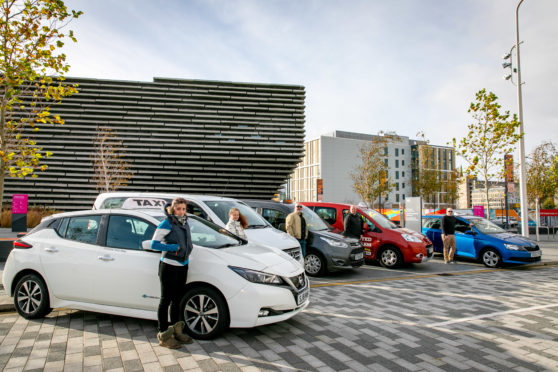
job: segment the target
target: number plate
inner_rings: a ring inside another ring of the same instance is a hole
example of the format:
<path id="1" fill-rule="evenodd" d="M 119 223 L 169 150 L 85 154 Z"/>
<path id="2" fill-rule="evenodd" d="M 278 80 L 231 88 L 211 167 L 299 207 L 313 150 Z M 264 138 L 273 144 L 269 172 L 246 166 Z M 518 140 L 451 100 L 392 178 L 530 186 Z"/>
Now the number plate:
<path id="1" fill-rule="evenodd" d="M 541 250 L 536 251 L 532 252 L 531 253 L 531 257 L 540 257 L 541 255 Z"/>
<path id="2" fill-rule="evenodd" d="M 307 289 L 302 292 L 300 292 L 297 296 L 297 306 L 299 306 L 303 304 L 309 297 L 309 290 Z"/>
<path id="3" fill-rule="evenodd" d="M 354 259 L 357 260 L 363 259 L 364 255 L 363 253 L 359 253 L 357 254 L 356 254 Z"/>

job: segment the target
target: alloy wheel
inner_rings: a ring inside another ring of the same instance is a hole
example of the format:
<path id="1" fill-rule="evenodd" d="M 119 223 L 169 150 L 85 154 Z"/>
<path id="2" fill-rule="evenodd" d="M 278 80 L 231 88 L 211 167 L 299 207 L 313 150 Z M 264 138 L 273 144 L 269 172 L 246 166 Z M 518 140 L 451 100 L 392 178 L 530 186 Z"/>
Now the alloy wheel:
<path id="1" fill-rule="evenodd" d="M 21 284 L 17 293 L 17 304 L 19 309 L 26 314 L 32 314 L 36 312 L 39 308 L 43 299 L 43 293 L 40 286 L 37 282 L 30 278 Z"/>
<path id="2" fill-rule="evenodd" d="M 187 301 L 184 311 L 185 317 L 185 321 L 188 327 L 197 334 L 203 335 L 211 333 L 218 325 L 220 316 L 218 306 L 215 300 L 206 294 L 201 293 L 193 296 Z"/>

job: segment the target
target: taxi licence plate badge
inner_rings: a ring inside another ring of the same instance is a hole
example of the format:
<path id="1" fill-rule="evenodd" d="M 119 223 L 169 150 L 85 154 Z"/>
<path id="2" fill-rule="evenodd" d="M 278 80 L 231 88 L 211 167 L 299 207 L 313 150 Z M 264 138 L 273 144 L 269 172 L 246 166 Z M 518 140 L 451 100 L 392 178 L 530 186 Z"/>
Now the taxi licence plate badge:
<path id="1" fill-rule="evenodd" d="M 308 299 L 309 295 L 309 290 L 307 289 L 297 295 L 297 306 L 299 306 L 303 304 Z"/>

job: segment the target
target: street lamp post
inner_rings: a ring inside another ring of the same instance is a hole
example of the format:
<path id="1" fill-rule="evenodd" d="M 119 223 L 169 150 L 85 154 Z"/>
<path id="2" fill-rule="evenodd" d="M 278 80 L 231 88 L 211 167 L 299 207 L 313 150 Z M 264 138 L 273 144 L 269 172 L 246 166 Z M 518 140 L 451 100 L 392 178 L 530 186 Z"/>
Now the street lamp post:
<path id="1" fill-rule="evenodd" d="M 516 42 L 504 59 L 510 59 L 510 63 L 503 63 L 504 68 L 508 67 L 512 68 L 510 75 L 504 77 L 507 81 L 510 77 L 513 84 L 513 73 L 517 72 L 517 85 L 518 113 L 520 125 L 519 126 L 520 135 L 519 146 L 520 158 L 519 169 L 520 173 L 519 178 L 520 193 L 521 225 L 522 235 L 529 238 L 528 215 L 528 205 L 526 185 L 526 163 L 525 151 L 523 115 L 522 98 L 522 87 L 520 61 L 519 21 L 518 16 L 519 8 L 524 0 L 520 0 L 516 8 L 515 14 L 516 28 Z M 516 63 L 518 65 L 514 69 L 511 62 L 512 60 L 512 52 L 515 47 L 516 51 L 517 59 Z"/>
<path id="2" fill-rule="evenodd" d="M 517 85 L 518 107 L 518 112 L 520 125 L 519 128 L 521 137 L 519 145 L 520 157 L 520 204 L 521 210 L 522 236 L 529 237 L 528 212 L 528 204 L 526 186 L 526 175 L 524 131 L 523 117 L 522 98 L 522 86 L 520 61 L 519 21 L 518 16 L 519 8 L 524 0 L 520 0 L 516 8 L 516 41 L 517 63 Z"/>

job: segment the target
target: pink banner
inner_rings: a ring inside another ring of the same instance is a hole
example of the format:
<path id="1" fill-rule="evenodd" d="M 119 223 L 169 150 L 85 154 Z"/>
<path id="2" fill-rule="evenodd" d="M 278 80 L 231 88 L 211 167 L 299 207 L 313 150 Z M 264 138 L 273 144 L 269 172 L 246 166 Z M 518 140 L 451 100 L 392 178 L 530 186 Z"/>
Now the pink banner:
<path id="1" fill-rule="evenodd" d="M 26 194 L 13 194 L 12 201 L 12 214 L 27 214 L 28 206 L 28 195 Z"/>
<path id="2" fill-rule="evenodd" d="M 484 206 L 473 206 L 473 215 L 483 217 L 484 219 L 485 215 L 484 210 Z"/>

